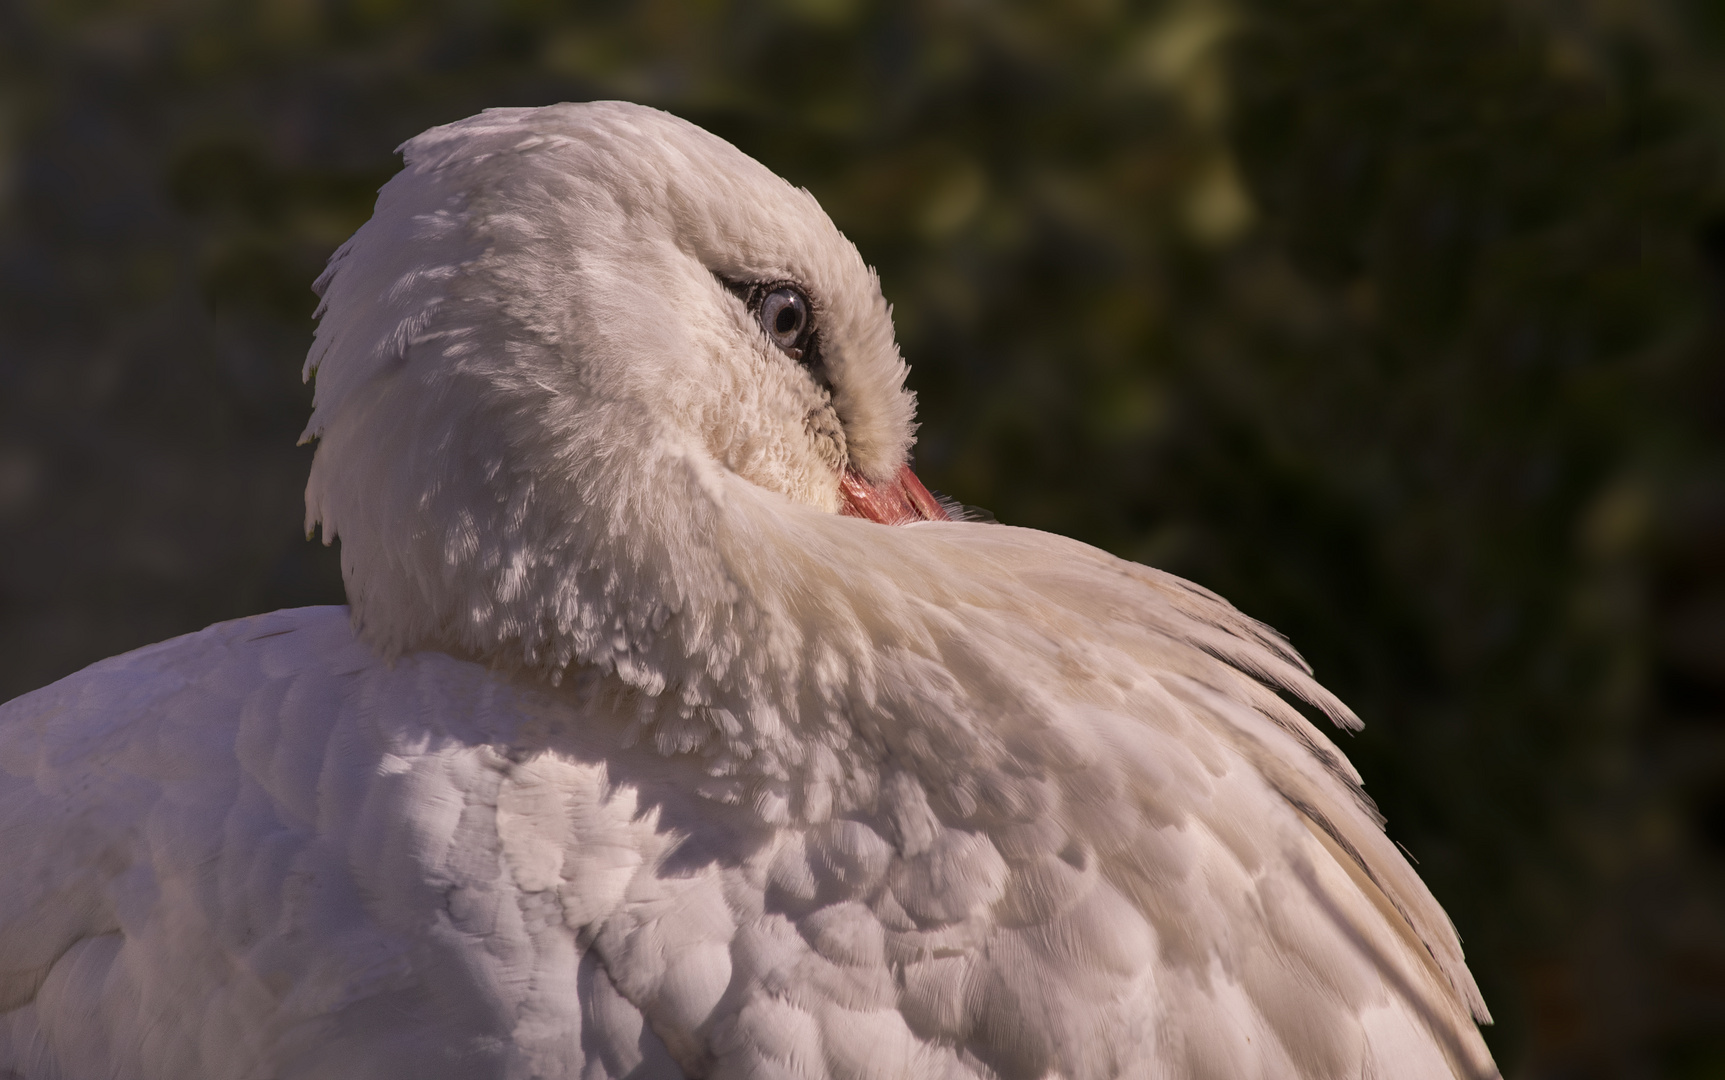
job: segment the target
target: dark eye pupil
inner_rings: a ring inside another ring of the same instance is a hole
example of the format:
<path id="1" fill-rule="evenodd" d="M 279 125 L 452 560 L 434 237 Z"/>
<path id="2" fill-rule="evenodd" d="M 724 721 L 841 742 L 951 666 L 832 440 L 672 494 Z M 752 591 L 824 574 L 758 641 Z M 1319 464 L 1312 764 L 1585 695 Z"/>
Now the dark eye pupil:
<path id="1" fill-rule="evenodd" d="M 799 314 L 792 305 L 786 305 L 778 314 L 775 324 L 776 331 L 781 334 L 788 334 L 796 330 L 800 321 Z"/>

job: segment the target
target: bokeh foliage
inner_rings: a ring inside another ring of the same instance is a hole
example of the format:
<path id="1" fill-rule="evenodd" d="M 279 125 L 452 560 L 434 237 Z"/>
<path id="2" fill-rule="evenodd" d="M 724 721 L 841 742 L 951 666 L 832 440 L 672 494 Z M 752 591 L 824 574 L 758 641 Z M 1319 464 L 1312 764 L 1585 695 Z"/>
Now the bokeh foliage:
<path id="1" fill-rule="evenodd" d="M 335 559 L 302 539 L 299 495 L 309 451 L 293 447 L 310 402 L 298 379 L 320 262 L 362 220 L 404 137 L 487 106 L 619 96 L 667 108 L 716 131 L 815 194 L 881 272 L 923 405 L 919 471 L 935 486 L 1014 523 L 1058 530 L 1195 578 L 1286 632 L 1369 724 L 1346 748 L 1459 927 L 1499 1024 L 1490 1037 L 1511 1077 L 1725 1076 L 1725 366 L 1719 362 L 1725 293 L 1724 14 L 1703 0 L 1177 0 L 1006 5 L 818 0 L 602 3 L 363 0 L 9 0 L 0 17 L 0 697 L 33 688 L 104 655 L 259 609 L 341 599 Z"/>

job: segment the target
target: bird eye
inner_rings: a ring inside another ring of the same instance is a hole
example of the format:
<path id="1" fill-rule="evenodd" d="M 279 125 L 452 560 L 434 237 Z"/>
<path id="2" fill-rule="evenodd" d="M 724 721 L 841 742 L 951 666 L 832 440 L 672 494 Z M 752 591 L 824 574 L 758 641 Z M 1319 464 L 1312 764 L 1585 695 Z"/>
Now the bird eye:
<path id="1" fill-rule="evenodd" d="M 759 302 L 758 315 L 761 326 L 776 345 L 793 359 L 802 359 L 812 328 L 809 302 L 801 290 L 788 286 L 780 286 L 765 294 Z"/>

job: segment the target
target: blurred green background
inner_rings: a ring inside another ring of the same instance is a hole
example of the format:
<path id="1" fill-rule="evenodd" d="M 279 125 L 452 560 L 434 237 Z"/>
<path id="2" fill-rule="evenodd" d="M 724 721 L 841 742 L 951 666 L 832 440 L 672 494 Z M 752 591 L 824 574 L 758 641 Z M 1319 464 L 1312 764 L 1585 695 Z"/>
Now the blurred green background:
<path id="1" fill-rule="evenodd" d="M 590 4 L 378 0 L 0 1 L 0 698 L 36 687 L 103 656 L 247 612 L 342 598 L 335 557 L 300 533 L 310 282 L 331 250 L 365 218 L 403 138 L 486 107 L 623 96 L 702 123 L 813 193 L 880 270 L 923 407 L 918 469 L 932 485 L 1014 523 L 1061 531 L 1196 579 L 1286 632 L 1369 725 L 1344 745 L 1458 927 L 1499 1024 L 1488 1034 L 1509 1077 L 1725 1077 L 1725 5 L 1715 0 L 1087 0 L 1036 5 L 770 0 Z"/>

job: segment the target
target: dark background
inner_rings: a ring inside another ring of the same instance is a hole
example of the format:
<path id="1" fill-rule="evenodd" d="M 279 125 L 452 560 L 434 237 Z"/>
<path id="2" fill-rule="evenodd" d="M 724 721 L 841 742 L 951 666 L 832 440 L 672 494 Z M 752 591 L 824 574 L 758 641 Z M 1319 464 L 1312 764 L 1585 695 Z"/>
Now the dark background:
<path id="1" fill-rule="evenodd" d="M 880 270 L 923 406 L 919 469 L 931 484 L 1010 522 L 1061 531 L 1196 579 L 1285 631 L 1369 725 L 1344 744 L 1461 933 L 1499 1025 L 1488 1034 L 1509 1077 L 1725 1077 L 1725 260 L 1725 4 L 1700 0 L 1185 0 L 998 5 L 951 0 L 876 5 L 844 0 L 606 4 L 281 0 L 104 3 L 0 0 L 0 698 L 36 687 L 103 656 L 244 613 L 342 598 L 335 556 L 302 540 L 301 491 L 310 451 L 294 447 L 310 401 L 297 373 L 311 334 L 309 283 L 398 164 L 390 149 L 421 129 L 489 107 L 618 96 L 664 107 L 718 132 L 814 194 Z"/>

